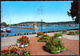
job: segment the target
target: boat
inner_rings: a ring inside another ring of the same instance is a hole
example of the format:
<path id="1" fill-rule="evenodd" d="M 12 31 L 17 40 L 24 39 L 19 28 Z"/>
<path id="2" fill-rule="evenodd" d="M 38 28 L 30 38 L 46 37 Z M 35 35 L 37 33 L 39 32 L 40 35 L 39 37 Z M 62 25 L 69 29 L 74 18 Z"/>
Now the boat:
<path id="1" fill-rule="evenodd" d="M 6 28 L 4 28 L 3 27 L 2 32 L 6 32 Z"/>
<path id="2" fill-rule="evenodd" d="M 3 29 L 1 29 L 1 32 L 3 32 Z"/>
<path id="3" fill-rule="evenodd" d="M 11 31 L 10 27 L 12 27 L 14 27 L 10 25 L 12 24 L 9 25 L 9 28 L 8 26 L 6 32 L 10 33 Z M 10 22 L 11 23 L 11 19 L 10 17 Z"/>
<path id="4" fill-rule="evenodd" d="M 11 29 L 7 29 L 6 32 L 11 32 Z"/>
<path id="5" fill-rule="evenodd" d="M 6 31 L 7 32 L 11 32 L 11 30 L 9 26 Z"/>

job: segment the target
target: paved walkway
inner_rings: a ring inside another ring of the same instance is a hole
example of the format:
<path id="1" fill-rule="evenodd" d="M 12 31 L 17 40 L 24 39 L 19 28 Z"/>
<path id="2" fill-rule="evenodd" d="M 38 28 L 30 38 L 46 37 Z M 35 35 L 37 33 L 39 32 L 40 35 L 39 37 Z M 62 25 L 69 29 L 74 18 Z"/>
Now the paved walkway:
<path id="1" fill-rule="evenodd" d="M 18 38 L 22 37 L 20 36 L 12 36 L 10 37 L 2 37 L 1 40 L 1 47 L 9 46 L 12 45 L 16 44 L 17 37 Z M 71 40 L 79 40 L 79 36 L 77 35 L 63 35 L 63 38 Z M 36 34 L 31 34 L 33 35 L 24 35 L 27 36 L 30 38 L 37 36 Z M 47 35 L 52 36 L 55 34 L 53 33 L 47 33 Z M 58 33 L 60 33 L 59 31 Z M 55 33 L 56 33 L 56 32 L 55 31 Z"/>
<path id="2" fill-rule="evenodd" d="M 63 40 L 64 45 L 66 48 L 67 49 L 62 52 L 54 54 L 48 52 L 44 50 L 43 46 L 45 46 L 45 42 L 40 42 L 36 41 L 40 38 L 36 37 L 32 37 L 34 38 L 31 38 L 31 41 L 29 46 L 24 48 L 19 48 L 20 50 L 24 50 L 22 49 L 33 52 L 30 54 L 33 55 L 79 55 L 79 40 L 68 40 L 64 38 L 61 38 L 62 42 Z M 1 50 L 8 49 L 8 47 L 4 47 L 2 48 L 1 49 Z"/>

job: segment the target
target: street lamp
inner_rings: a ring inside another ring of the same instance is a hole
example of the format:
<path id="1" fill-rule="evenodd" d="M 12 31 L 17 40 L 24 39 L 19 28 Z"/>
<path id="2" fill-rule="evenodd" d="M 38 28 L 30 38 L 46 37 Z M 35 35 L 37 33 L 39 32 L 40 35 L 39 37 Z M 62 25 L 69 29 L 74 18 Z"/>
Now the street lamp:
<path id="1" fill-rule="evenodd" d="M 41 33 L 42 31 L 42 18 L 41 20 Z"/>

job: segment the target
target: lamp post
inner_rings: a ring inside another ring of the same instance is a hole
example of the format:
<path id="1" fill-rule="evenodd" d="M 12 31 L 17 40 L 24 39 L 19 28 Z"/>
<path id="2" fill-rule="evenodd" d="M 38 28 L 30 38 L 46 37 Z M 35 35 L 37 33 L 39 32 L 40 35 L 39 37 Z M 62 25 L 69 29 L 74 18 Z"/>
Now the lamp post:
<path id="1" fill-rule="evenodd" d="M 41 33 L 42 31 L 42 18 L 41 20 Z"/>

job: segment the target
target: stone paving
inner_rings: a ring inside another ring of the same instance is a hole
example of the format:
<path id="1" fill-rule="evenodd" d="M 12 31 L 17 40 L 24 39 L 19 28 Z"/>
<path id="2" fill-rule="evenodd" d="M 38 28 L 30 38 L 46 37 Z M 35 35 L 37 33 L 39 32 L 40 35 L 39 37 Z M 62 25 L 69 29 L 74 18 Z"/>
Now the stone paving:
<path id="1" fill-rule="evenodd" d="M 36 41 L 40 38 L 36 37 L 38 35 L 34 34 L 32 35 L 25 35 L 29 37 L 31 41 L 29 46 L 24 48 L 19 48 L 21 49 L 25 49 L 32 52 L 31 56 L 32 55 L 79 55 L 79 36 L 75 35 L 76 36 L 72 35 L 63 35 L 63 38 L 60 39 L 63 40 L 63 42 L 66 48 L 67 49 L 62 52 L 54 54 L 52 54 L 48 52 L 43 50 L 43 46 L 45 46 L 45 42 L 40 42 Z M 5 37 L 1 38 L 1 50 L 6 49 L 8 49 L 8 46 L 15 45 L 16 43 L 16 39 L 22 37 L 20 36 L 14 36 L 16 37 L 12 36 L 14 37 Z M 53 36 L 54 33 L 46 33 L 50 36 Z"/>
<path id="2" fill-rule="evenodd" d="M 2 37 L 1 40 L 1 47 L 9 46 L 12 45 L 16 44 L 17 37 L 18 38 L 22 37 L 20 36 L 12 36 L 10 37 Z M 63 38 L 73 40 L 79 40 L 79 36 L 77 35 L 64 35 L 63 33 Z M 33 35 L 25 35 L 23 36 L 28 36 L 30 38 L 37 36 L 36 34 L 31 34 Z M 52 36 L 55 34 L 53 33 L 47 33 L 47 35 Z M 60 32 L 54 32 L 57 33 L 62 33 Z"/>
<path id="3" fill-rule="evenodd" d="M 31 51 L 33 53 L 30 55 L 79 55 L 79 41 L 77 40 L 68 40 L 64 38 L 61 38 L 62 42 L 63 40 L 64 46 L 65 46 L 67 50 L 65 50 L 62 52 L 54 54 L 50 53 L 46 51 L 44 51 L 43 46 L 45 46 L 45 42 L 40 42 L 36 41 L 40 38 L 37 37 L 33 37 L 35 38 L 31 38 L 31 41 L 29 46 L 24 48 L 19 48 L 20 50 L 25 49 L 23 50 Z M 8 47 L 4 47 L 2 48 L 1 49 L 1 50 L 8 49 Z M 66 40 L 67 40 L 67 41 L 66 42 Z M 76 44 L 75 45 L 75 43 L 76 43 Z"/>

